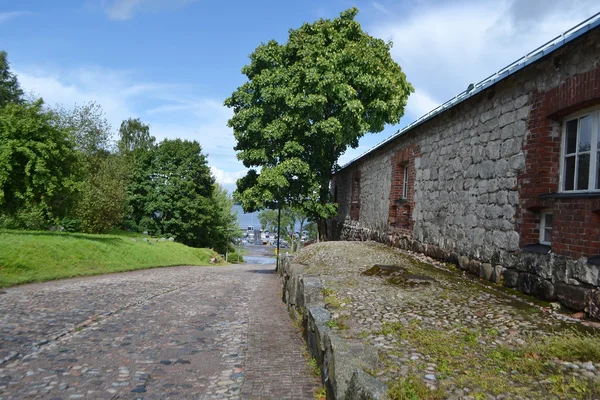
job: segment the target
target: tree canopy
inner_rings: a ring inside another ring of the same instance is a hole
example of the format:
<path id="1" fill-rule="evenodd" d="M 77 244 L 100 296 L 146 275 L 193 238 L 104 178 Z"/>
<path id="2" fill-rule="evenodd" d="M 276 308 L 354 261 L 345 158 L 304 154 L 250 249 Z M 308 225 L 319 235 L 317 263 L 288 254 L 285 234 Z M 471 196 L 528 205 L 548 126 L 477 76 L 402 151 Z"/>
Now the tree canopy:
<path id="1" fill-rule="evenodd" d="M 56 117 L 54 113 L 43 110 L 43 101 L 39 100 L 33 103 L 9 103 L 0 109 L 0 213 L 11 215 L 25 209 L 36 208 L 46 214 L 53 210 L 59 214 L 60 204 L 71 189 L 71 179 L 76 159 L 72 143 L 69 139 L 68 132 L 56 126 Z"/>
<path id="2" fill-rule="evenodd" d="M 20 86 L 16 75 L 11 72 L 8 60 L 7 53 L 4 51 L 0 51 L 0 106 L 4 106 L 8 103 L 22 103 L 23 92 Z"/>
<path id="3" fill-rule="evenodd" d="M 150 126 L 138 119 L 128 119 L 122 122 L 116 136 L 100 105 L 93 102 L 71 107 L 48 107 L 43 101 L 24 98 L 17 77 L 10 70 L 6 53 L 0 50 L 0 228 L 13 229 L 47 229 L 74 232 L 102 233 L 114 229 L 126 229 L 163 236 L 172 236 L 178 241 L 195 247 L 210 247 L 222 253 L 235 251 L 231 244 L 233 238 L 241 235 L 236 216 L 232 210 L 233 202 L 226 190 L 216 184 L 199 143 L 179 140 L 166 140 L 158 144 L 150 133 Z"/>
<path id="4" fill-rule="evenodd" d="M 367 35 L 355 19 L 358 9 L 352 8 L 341 13 L 339 17 L 332 20 L 321 20 L 290 31 L 288 41 L 282 44 L 272 40 L 257 47 L 250 57 L 250 63 L 241 69 L 248 80 L 225 101 L 225 105 L 233 109 L 234 115 L 227 124 L 234 130 L 238 158 L 250 169 L 247 176 L 240 180 L 234 196 L 248 212 L 272 206 L 279 202 L 294 206 L 302 205 L 309 216 L 319 220 L 324 231 L 324 219 L 336 214 L 336 207 L 330 200 L 329 183 L 339 158 L 349 147 L 356 148 L 360 138 L 369 132 L 379 132 L 388 124 L 398 123 L 403 113 L 408 95 L 413 91 L 399 65 L 390 57 L 391 44 Z"/>
<path id="5" fill-rule="evenodd" d="M 150 135 L 150 126 L 142 122 L 139 118 L 135 119 L 130 118 L 122 122 L 119 131 L 120 138 L 118 144 L 119 151 L 123 154 L 131 153 L 139 150 L 142 151 L 147 151 L 151 149 L 155 142 L 155 138 Z"/>

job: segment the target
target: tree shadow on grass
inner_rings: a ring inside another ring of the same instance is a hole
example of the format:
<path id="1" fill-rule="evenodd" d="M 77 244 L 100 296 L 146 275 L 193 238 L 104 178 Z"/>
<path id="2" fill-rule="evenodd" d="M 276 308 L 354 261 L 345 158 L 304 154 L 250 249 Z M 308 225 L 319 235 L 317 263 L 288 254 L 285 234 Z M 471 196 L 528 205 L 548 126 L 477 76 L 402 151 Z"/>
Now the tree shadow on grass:
<path id="1" fill-rule="evenodd" d="M 4 234 L 13 235 L 25 236 L 30 237 L 60 237 L 81 239 L 85 240 L 92 241 L 109 244 L 114 244 L 119 243 L 123 241 L 123 239 L 119 237 L 100 235 L 77 233 L 54 232 L 50 231 L 20 231 L 4 230 L 0 230 L 0 235 Z"/>

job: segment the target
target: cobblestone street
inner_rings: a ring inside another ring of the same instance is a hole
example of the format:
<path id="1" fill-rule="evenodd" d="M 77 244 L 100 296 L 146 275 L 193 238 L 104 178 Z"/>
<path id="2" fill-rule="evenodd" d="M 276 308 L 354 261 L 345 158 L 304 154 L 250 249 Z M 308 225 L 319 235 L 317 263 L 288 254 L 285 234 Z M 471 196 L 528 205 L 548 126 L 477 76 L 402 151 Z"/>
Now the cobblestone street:
<path id="1" fill-rule="evenodd" d="M 304 344 L 288 316 L 280 298 L 280 291 L 273 265 L 243 265 L 222 267 L 172 267 L 28 285 L 7 289 L 0 296 L 0 399 L 189 399 L 312 399 L 317 385 L 303 356 Z"/>

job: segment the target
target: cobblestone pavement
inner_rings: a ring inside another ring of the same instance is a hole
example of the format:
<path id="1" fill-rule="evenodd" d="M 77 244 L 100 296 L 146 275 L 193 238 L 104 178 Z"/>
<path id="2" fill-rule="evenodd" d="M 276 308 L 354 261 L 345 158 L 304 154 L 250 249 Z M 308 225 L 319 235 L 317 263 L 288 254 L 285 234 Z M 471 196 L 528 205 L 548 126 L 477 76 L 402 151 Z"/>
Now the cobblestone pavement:
<path id="1" fill-rule="evenodd" d="M 0 400 L 41 398 L 48 399 L 312 399 L 316 384 L 302 355 L 304 346 L 282 304 L 273 265 L 245 265 L 222 267 L 174 267 L 51 282 L 7 289 L 0 296 Z"/>
<path id="2" fill-rule="evenodd" d="M 378 349 L 381 363 L 380 369 L 368 372 L 402 392 L 397 398 L 410 398 L 421 386 L 430 392 L 422 398 L 440 399 L 600 399 L 600 334 L 589 327 L 584 329 L 574 318 L 551 311 L 552 305 L 547 303 L 534 306 L 531 299 L 496 286 L 482 283 L 463 275 L 455 269 L 421 255 L 406 252 L 371 242 L 330 242 L 310 246 L 301 251 L 293 260 L 311 266 L 306 274 L 319 275 L 324 282 L 326 307 L 332 312 L 333 328 L 340 336 L 369 343 Z M 377 263 L 383 267 L 373 268 Z"/>

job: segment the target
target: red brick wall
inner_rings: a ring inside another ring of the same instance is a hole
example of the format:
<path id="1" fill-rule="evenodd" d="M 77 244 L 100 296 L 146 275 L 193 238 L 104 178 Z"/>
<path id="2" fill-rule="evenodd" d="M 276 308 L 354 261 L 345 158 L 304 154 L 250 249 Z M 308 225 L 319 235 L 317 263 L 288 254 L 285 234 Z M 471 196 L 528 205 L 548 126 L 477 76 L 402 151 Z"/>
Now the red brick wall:
<path id="1" fill-rule="evenodd" d="M 531 109 L 528 124 L 529 133 L 524 144 L 524 150 L 526 157 L 525 169 L 519 176 L 518 185 L 521 207 L 517 216 L 517 230 L 520 234 L 521 246 L 539 242 L 540 211 L 544 209 L 552 209 L 553 216 L 552 251 L 557 254 L 575 258 L 592 256 L 600 254 L 600 199 L 575 197 L 567 198 L 540 198 L 540 195 L 559 192 L 559 188 L 563 118 L 576 111 L 600 104 L 600 67 L 588 72 L 572 76 L 558 86 L 544 92 L 535 92 L 530 95 Z"/>
<path id="2" fill-rule="evenodd" d="M 392 180 L 389 203 L 389 225 L 390 229 L 404 234 L 412 236 L 414 223 L 412 216 L 412 212 L 414 208 L 414 183 L 416 179 L 416 175 L 414 161 L 420 155 L 416 145 L 411 145 L 396 152 L 392 158 Z M 404 182 L 404 167 L 408 166 L 408 184 L 407 197 L 405 201 L 397 201 L 402 198 Z"/>
<path id="3" fill-rule="evenodd" d="M 352 221 L 358 221 L 360 214 L 360 169 L 354 172 L 352 179 L 352 189 L 350 211 L 350 217 Z"/>
<path id="4" fill-rule="evenodd" d="M 555 199 L 553 206 L 553 238 L 552 251 L 559 254 L 575 258 L 583 256 L 589 257 L 595 255 L 600 255 L 600 198 L 588 199 L 579 199 Z M 554 239 L 555 235 L 559 238 Z"/>

